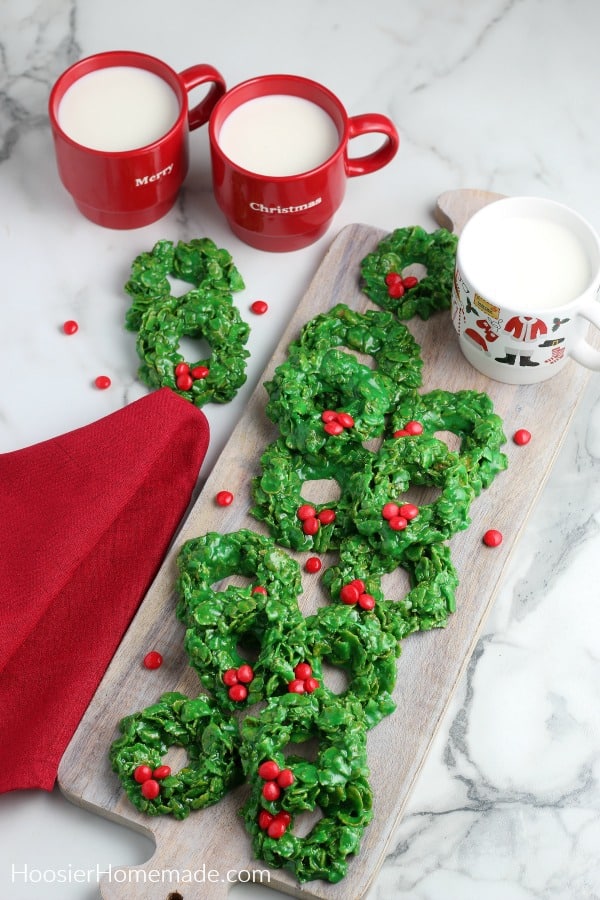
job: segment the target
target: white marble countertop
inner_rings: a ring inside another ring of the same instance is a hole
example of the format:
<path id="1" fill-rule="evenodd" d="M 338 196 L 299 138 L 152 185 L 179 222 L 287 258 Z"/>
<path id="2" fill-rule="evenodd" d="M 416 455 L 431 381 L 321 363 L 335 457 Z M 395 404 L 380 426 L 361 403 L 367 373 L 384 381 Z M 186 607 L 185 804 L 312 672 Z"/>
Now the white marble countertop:
<path id="1" fill-rule="evenodd" d="M 206 408 L 213 436 L 203 476 L 215 462 L 296 305 L 334 236 L 345 224 L 360 222 L 386 229 L 415 224 L 433 229 L 432 207 L 441 191 L 463 187 L 551 197 L 572 206 L 600 229 L 600 126 L 596 94 L 600 80 L 600 5 L 593 0 L 372 0 L 306 0 L 302 3 L 187 0 L 3 0 L 0 9 L 0 245 L 2 329 L 0 363 L 0 450 L 16 449 L 91 422 L 143 395 L 132 336 L 122 326 L 128 299 L 122 290 L 132 259 L 160 238 L 189 240 L 206 234 L 231 251 L 247 285 L 236 301 L 251 325 L 250 301 L 266 298 L 271 309 L 251 335 L 248 382 L 231 405 Z M 600 378 L 592 375 L 562 450 L 516 550 L 494 608 L 417 783 L 369 898 L 424 900 L 590 900 L 600 895 L 600 618 L 595 570 L 600 551 Z M 206 128 L 191 135 L 191 169 L 177 207 L 159 223 L 131 232 L 108 231 L 83 220 L 57 179 L 46 109 L 50 85 L 68 64 L 94 51 L 129 48 L 158 55 L 178 70 L 200 61 L 213 64 L 231 85 L 257 74 L 280 71 L 302 74 L 325 83 L 339 95 L 350 113 L 384 112 L 395 121 L 403 141 L 398 156 L 383 172 L 349 182 L 346 199 L 329 233 L 314 246 L 291 254 L 267 254 L 242 245 L 228 230 L 211 195 Z M 31 883 L 19 871 L 127 866 L 147 859 L 153 850 L 147 839 L 71 805 L 57 793 L 15 792 L 1 797 L 0 894 L 13 900 L 56 898 L 86 900 L 99 896 L 95 879 L 73 884 Z M 234 886 L 231 898 L 276 897 L 263 888 Z M 72 317 L 81 325 L 76 340 L 62 335 L 61 324 Z M 113 387 L 100 392 L 92 384 L 98 374 L 109 374 Z"/>

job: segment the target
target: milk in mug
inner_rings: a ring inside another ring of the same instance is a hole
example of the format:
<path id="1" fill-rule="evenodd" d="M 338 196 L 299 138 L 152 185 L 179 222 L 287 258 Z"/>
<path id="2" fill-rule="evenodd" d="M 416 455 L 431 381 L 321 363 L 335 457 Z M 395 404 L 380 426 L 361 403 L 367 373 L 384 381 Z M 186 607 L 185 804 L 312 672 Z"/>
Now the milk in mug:
<path id="1" fill-rule="evenodd" d="M 176 122 L 180 109 L 179 101 L 174 91 L 164 79 L 146 69 L 133 66 L 115 66 L 95 70 L 81 77 L 68 88 L 60 102 L 58 110 L 58 121 L 61 128 L 71 139 L 88 148 L 108 152 L 119 152 L 141 148 L 161 138 Z"/>
<path id="2" fill-rule="evenodd" d="M 565 226 L 550 219 L 533 216 L 515 215 L 486 222 L 469 234 L 469 277 L 476 289 L 499 305 L 517 307 L 532 311 L 564 305 L 579 297 L 587 288 L 591 279 L 591 266 L 588 256 L 575 234 Z"/>
<path id="3" fill-rule="evenodd" d="M 309 171 L 319 166 L 333 154 L 340 142 L 340 136 L 333 120 L 321 106 L 301 97 L 285 94 L 272 94 L 249 100 L 237 107 L 223 122 L 218 139 L 222 151 L 233 163 L 255 174 L 274 177 L 289 176 Z"/>

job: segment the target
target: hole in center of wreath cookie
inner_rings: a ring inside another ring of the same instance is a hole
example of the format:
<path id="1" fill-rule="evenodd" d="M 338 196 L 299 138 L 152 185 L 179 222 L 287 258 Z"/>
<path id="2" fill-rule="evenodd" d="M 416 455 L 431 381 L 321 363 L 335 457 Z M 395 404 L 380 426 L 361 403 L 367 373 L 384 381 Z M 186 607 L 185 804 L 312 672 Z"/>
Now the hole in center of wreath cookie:
<path id="1" fill-rule="evenodd" d="M 338 482 L 334 479 L 316 479 L 304 481 L 301 490 L 302 499 L 310 503 L 316 504 L 333 503 L 338 501 L 341 496 L 341 488 Z"/>
<path id="2" fill-rule="evenodd" d="M 298 743 L 292 742 L 288 743 L 283 749 L 283 753 L 286 758 L 291 757 L 301 758 L 303 760 L 315 763 L 318 757 L 319 745 L 319 741 L 317 737 L 311 737 L 306 740 Z M 294 765 L 290 763 L 292 769 Z"/>
<path id="3" fill-rule="evenodd" d="M 303 838 L 309 835 L 319 820 L 323 818 L 323 814 L 319 806 L 312 810 L 301 812 L 294 817 L 294 822 L 292 832 L 297 838 Z"/>
<path id="4" fill-rule="evenodd" d="M 170 766 L 171 769 L 174 774 L 176 773 L 189 764 L 189 758 L 186 751 L 182 746 L 174 745 L 168 749 L 162 760 L 162 764 Z"/>
<path id="5" fill-rule="evenodd" d="M 340 695 L 346 691 L 349 685 L 349 676 L 343 668 L 322 662 L 322 675 L 325 686 L 335 694 Z"/>
<path id="6" fill-rule="evenodd" d="M 191 283 L 171 275 L 167 275 L 167 280 L 170 286 L 170 293 L 172 297 L 181 297 L 196 287 Z"/>
<path id="7" fill-rule="evenodd" d="M 254 663 L 258 658 L 260 648 L 260 644 L 257 638 L 249 632 L 239 636 L 237 644 L 236 650 L 240 657 L 250 663 Z"/>
<path id="8" fill-rule="evenodd" d="M 430 505 L 436 501 L 441 496 L 441 489 L 434 486 L 424 485 L 411 485 L 407 491 L 399 497 L 399 502 L 403 503 L 412 503 L 419 507 Z"/>
<path id="9" fill-rule="evenodd" d="M 461 441 L 458 435 L 450 431 L 439 431 L 435 433 L 435 437 L 445 443 L 452 452 L 459 452 L 460 450 Z"/>
<path id="10" fill-rule="evenodd" d="M 420 263 L 412 263 L 402 269 L 401 275 L 404 278 L 411 276 L 416 277 L 420 281 L 427 276 L 427 270 L 426 266 Z"/>
<path id="11" fill-rule="evenodd" d="M 211 353 L 211 349 L 209 343 L 202 337 L 195 338 L 183 335 L 180 339 L 178 349 L 179 353 L 188 364 L 192 364 L 202 360 L 210 359 Z"/>

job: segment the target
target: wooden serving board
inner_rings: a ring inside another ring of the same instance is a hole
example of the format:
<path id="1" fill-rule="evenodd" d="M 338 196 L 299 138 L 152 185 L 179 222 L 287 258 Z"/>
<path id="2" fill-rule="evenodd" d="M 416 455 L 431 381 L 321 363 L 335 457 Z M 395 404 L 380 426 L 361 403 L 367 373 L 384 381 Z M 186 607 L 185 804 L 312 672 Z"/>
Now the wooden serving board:
<path id="1" fill-rule="evenodd" d="M 135 872 L 125 882 L 102 881 L 102 897 L 153 900 L 227 897 L 229 873 L 266 870 L 266 865 L 254 859 L 239 811 L 247 789 L 242 785 L 213 807 L 191 814 L 183 823 L 169 817 L 147 818 L 133 808 L 108 764 L 108 748 L 117 735 L 119 719 L 154 702 L 164 691 L 179 690 L 193 697 L 201 690 L 195 673 L 189 668 L 183 649 L 183 629 L 175 616 L 176 555 L 183 542 L 207 531 L 231 532 L 243 527 L 265 531 L 249 514 L 251 478 L 258 473 L 258 456 L 279 432 L 265 417 L 266 393 L 262 384 L 285 357 L 286 347 L 307 320 L 341 301 L 360 311 L 373 306 L 358 287 L 360 260 L 377 246 L 385 233 L 360 224 L 346 227 L 331 245 L 246 410 L 182 528 L 127 633 L 62 760 L 58 778 L 63 793 L 75 803 L 151 835 L 156 843 L 155 854 L 140 870 L 171 870 L 168 880 L 155 880 Z M 488 392 L 505 423 L 509 467 L 471 507 L 472 525 L 450 541 L 460 578 L 456 610 L 446 629 L 409 636 L 403 643 L 394 698 L 398 708 L 369 733 L 368 748 L 374 799 L 374 818 L 364 835 L 360 854 L 351 861 L 347 877 L 336 886 L 319 880 L 300 887 L 288 872 L 270 871 L 270 887 L 292 895 L 346 900 L 363 897 L 385 857 L 388 845 L 446 708 L 470 656 L 496 592 L 510 554 L 550 470 L 590 373 L 571 361 L 559 375 L 538 386 L 517 387 L 491 381 L 471 368 L 460 353 L 448 313 L 439 313 L 426 322 L 415 319 L 408 324 L 422 348 L 425 390 L 442 387 L 450 391 L 467 388 Z M 442 194 L 437 212 L 439 222 L 460 228 L 475 209 L 499 196 L 470 191 Z M 319 587 L 319 576 L 303 574 L 302 611 L 307 615 L 326 600 Z M 165 660 L 162 668 L 149 673 L 140 663 L 147 650 L 160 649 Z M 493 550 L 482 545 L 482 533 L 493 526 L 505 535 L 501 546 Z M 189 872 L 204 872 L 215 869 L 223 880 L 189 885 Z M 510 438 L 518 427 L 528 428 L 534 436 L 527 447 L 517 447 Z M 220 489 L 232 490 L 236 500 L 227 508 L 218 507 L 213 498 Z M 397 585 L 391 585 L 390 595 L 401 597 L 405 589 L 401 574 Z M 172 869 L 182 873 L 182 882 L 173 881 Z M 309 553 L 294 554 L 302 566 Z"/>

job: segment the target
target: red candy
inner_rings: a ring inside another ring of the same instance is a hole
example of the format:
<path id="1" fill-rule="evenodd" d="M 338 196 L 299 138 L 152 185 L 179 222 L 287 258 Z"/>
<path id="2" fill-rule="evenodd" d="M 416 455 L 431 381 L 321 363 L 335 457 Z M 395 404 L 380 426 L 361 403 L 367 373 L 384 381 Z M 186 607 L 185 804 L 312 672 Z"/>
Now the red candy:
<path id="1" fill-rule="evenodd" d="M 268 595 L 266 594 L 268 593 L 266 589 L 266 588 L 260 585 L 258 585 L 253 587 L 251 593 L 256 594 Z"/>
<path id="2" fill-rule="evenodd" d="M 232 492 L 226 490 L 222 490 L 217 493 L 215 498 L 216 502 L 219 506 L 228 506 L 233 502 L 234 496 Z"/>
<path id="3" fill-rule="evenodd" d="M 108 389 L 111 385 L 111 380 L 109 376 L 103 375 L 99 375 L 101 376 L 96 377 L 94 384 L 98 389 L 103 390 Z"/>
<path id="4" fill-rule="evenodd" d="M 183 375 L 189 374 L 190 370 L 189 365 L 185 362 L 179 362 L 175 367 L 174 373 L 176 377 Z"/>
<path id="5" fill-rule="evenodd" d="M 387 502 L 382 508 L 381 513 L 383 518 L 387 520 L 391 519 L 399 514 L 399 505 L 393 502 Z"/>
<path id="6" fill-rule="evenodd" d="M 302 679 L 295 679 L 288 683 L 288 691 L 292 693 L 296 693 L 300 694 L 305 693 L 305 681 Z"/>
<path id="7" fill-rule="evenodd" d="M 276 779 L 277 783 L 280 788 L 284 789 L 290 786 L 294 783 L 295 779 L 292 770 L 287 768 L 281 770 Z"/>
<path id="8" fill-rule="evenodd" d="M 400 273 L 394 272 L 393 271 L 386 274 L 385 278 L 385 282 L 388 287 L 394 284 L 402 284 L 402 277 Z"/>
<path id="9" fill-rule="evenodd" d="M 237 673 L 237 678 L 241 683 L 247 684 L 251 682 L 254 678 L 254 673 L 252 668 L 249 664 L 244 664 L 238 668 Z"/>
<path id="10" fill-rule="evenodd" d="M 153 773 L 151 767 L 147 765 L 138 765 L 135 769 L 133 773 L 134 780 L 139 783 L 142 784 L 152 777 Z"/>
<path id="11" fill-rule="evenodd" d="M 263 797 L 267 800 L 272 802 L 278 799 L 281 794 L 281 789 L 278 784 L 274 781 L 267 781 L 263 786 L 262 791 Z"/>
<path id="12" fill-rule="evenodd" d="M 259 777 L 267 781 L 271 781 L 277 778 L 281 770 L 276 761 L 272 760 L 268 760 L 259 765 L 258 772 Z"/>
<path id="13" fill-rule="evenodd" d="M 337 414 L 337 420 L 344 428 L 350 428 L 354 427 L 355 422 L 353 417 L 349 413 L 341 412 Z"/>
<path id="14" fill-rule="evenodd" d="M 157 780 L 161 780 L 170 776 L 171 774 L 171 767 L 167 765 L 161 765 L 155 769 L 152 773 L 153 778 Z"/>
<path id="15" fill-rule="evenodd" d="M 392 298 L 397 299 L 401 298 L 405 294 L 405 289 L 401 279 L 400 281 L 388 285 L 388 295 Z"/>
<path id="16" fill-rule="evenodd" d="M 268 308 L 268 304 L 263 300 L 255 300 L 251 305 L 251 310 L 256 314 L 261 315 L 267 312 Z"/>
<path id="17" fill-rule="evenodd" d="M 302 530 L 306 535 L 311 536 L 317 533 L 319 529 L 320 525 L 319 519 L 314 516 L 310 516 L 303 520 L 302 525 Z"/>
<path id="18" fill-rule="evenodd" d="M 403 530 L 408 526 L 408 521 L 405 517 L 400 515 L 396 515 L 389 519 L 388 523 L 390 528 L 395 531 Z"/>
<path id="19" fill-rule="evenodd" d="M 247 698 L 248 694 L 248 690 L 244 684 L 237 683 L 233 685 L 229 688 L 228 694 L 231 700 L 235 702 L 243 702 Z"/>
<path id="20" fill-rule="evenodd" d="M 267 829 L 268 836 L 274 839 L 278 839 L 282 837 L 288 827 L 286 823 L 278 814 L 270 824 Z"/>
<path id="21" fill-rule="evenodd" d="M 412 520 L 418 516 L 419 510 L 417 506 L 410 503 L 402 505 L 399 509 L 399 515 L 403 517 L 408 520 Z"/>
<path id="22" fill-rule="evenodd" d="M 375 598 L 370 594 L 366 593 L 362 593 L 358 599 L 358 605 L 363 609 L 368 611 L 373 609 L 375 605 Z"/>
<path id="23" fill-rule="evenodd" d="M 176 385 L 179 390 L 186 391 L 190 389 L 193 384 L 193 380 L 192 375 L 188 373 L 182 373 L 176 377 Z"/>
<path id="24" fill-rule="evenodd" d="M 503 536 L 501 532 L 495 529 L 490 529 L 484 533 L 483 537 L 483 541 L 487 546 L 491 547 L 495 547 L 499 546 L 502 542 Z"/>
<path id="25" fill-rule="evenodd" d="M 157 651 L 149 651 L 145 656 L 143 660 L 144 667 L 150 670 L 158 669 L 162 665 L 163 659 L 162 655 Z"/>
<path id="26" fill-rule="evenodd" d="M 306 680 L 312 676 L 312 667 L 307 663 L 299 663 L 294 669 L 294 673 L 297 679 Z"/>
<path id="27" fill-rule="evenodd" d="M 262 809 L 258 815 L 258 821 L 259 827 L 263 830 L 267 830 L 270 825 L 276 816 L 266 810 Z"/>
<path id="28" fill-rule="evenodd" d="M 330 509 L 322 509 L 317 515 L 319 522 L 324 525 L 332 524 L 336 518 L 336 514 L 334 510 Z"/>
<path id="29" fill-rule="evenodd" d="M 418 284 L 418 278 L 414 276 L 407 276 L 402 279 L 403 286 L 407 289 L 410 289 Z"/>
<path id="30" fill-rule="evenodd" d="M 63 330 L 66 335 L 71 335 L 77 332 L 79 327 L 77 322 L 74 320 L 66 320 L 63 325 Z"/>
<path id="31" fill-rule="evenodd" d="M 412 420 L 405 424 L 404 428 L 408 433 L 410 435 L 419 435 L 423 433 L 423 425 L 417 421 Z"/>
<path id="32" fill-rule="evenodd" d="M 309 518 L 314 518 L 316 515 L 316 511 L 314 507 L 307 504 L 303 504 L 298 508 L 297 513 L 297 518 L 303 521 Z"/>
<path id="33" fill-rule="evenodd" d="M 350 583 L 343 585 L 340 591 L 340 600 L 347 605 L 353 605 L 357 603 L 361 593 L 357 586 L 353 583 Z"/>
<path id="34" fill-rule="evenodd" d="M 154 779 L 151 778 L 145 781 L 144 781 L 141 787 L 141 792 L 144 797 L 149 800 L 155 799 L 160 793 L 160 786 L 158 782 Z"/>
<path id="35" fill-rule="evenodd" d="M 524 429 L 518 429 L 513 436 L 513 440 L 515 444 L 522 446 L 528 444 L 531 439 L 531 434 L 528 430 Z"/>
<path id="36" fill-rule="evenodd" d="M 312 676 L 304 680 L 304 689 L 306 693 L 311 693 L 315 690 L 320 686 L 320 682 Z"/>
<path id="37" fill-rule="evenodd" d="M 205 366 L 197 366 L 191 370 L 191 376 L 196 380 L 201 380 L 206 378 L 209 374 L 209 369 Z"/>
<path id="38" fill-rule="evenodd" d="M 305 570 L 310 573 L 315 573 L 319 571 L 322 567 L 322 561 L 317 557 L 311 557 L 306 560 L 305 566 Z"/>

